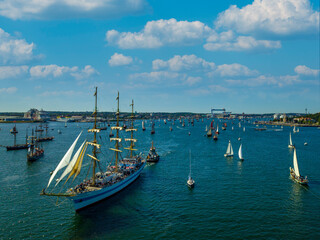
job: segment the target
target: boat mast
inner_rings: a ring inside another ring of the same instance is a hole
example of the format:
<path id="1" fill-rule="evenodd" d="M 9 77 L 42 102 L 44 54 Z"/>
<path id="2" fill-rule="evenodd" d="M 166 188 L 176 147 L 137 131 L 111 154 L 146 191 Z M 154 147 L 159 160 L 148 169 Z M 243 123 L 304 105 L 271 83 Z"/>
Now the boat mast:
<path id="1" fill-rule="evenodd" d="M 100 148 L 100 146 L 97 142 L 96 134 L 100 132 L 100 129 L 97 129 L 97 88 L 96 86 L 94 97 L 95 95 L 95 109 L 93 113 L 94 117 L 94 124 L 93 129 L 89 129 L 88 132 L 93 132 L 94 134 L 94 138 L 92 142 L 88 142 L 86 143 L 93 146 L 92 155 L 87 154 L 93 161 L 93 167 L 92 184 L 94 187 L 95 183 L 95 175 L 96 161 L 100 161 L 97 158 L 97 153 L 99 152 L 96 150 Z"/>
<path id="2" fill-rule="evenodd" d="M 119 113 L 120 115 L 119 108 L 119 90 L 118 93 L 116 100 L 117 100 L 117 110 L 116 114 L 117 118 L 117 123 L 116 127 L 117 125 L 116 134 L 116 138 L 119 139 Z M 115 147 L 116 151 L 115 150 L 116 154 L 116 158 L 115 167 L 116 173 L 118 170 L 118 161 L 119 155 L 118 157 L 119 145 L 119 141 L 116 141 Z"/>
<path id="3" fill-rule="evenodd" d="M 94 158 L 92 158 L 93 160 L 93 171 L 92 184 L 95 185 L 95 176 L 96 160 L 94 159 L 97 159 L 97 150 L 96 143 L 97 145 L 96 134 L 98 132 L 94 131 L 94 141 L 93 139 L 94 146 L 93 144 L 93 149 L 92 153 Z M 93 129 L 97 129 L 97 98 L 97 86 L 94 94 L 95 98 L 95 103 L 94 120 L 94 125 Z"/>
<path id="4" fill-rule="evenodd" d="M 134 157 L 133 156 L 133 143 L 134 145 L 133 138 L 133 131 L 134 127 L 133 122 L 134 114 L 133 110 L 134 112 L 134 102 L 132 98 L 132 104 L 129 105 L 132 106 L 131 122 L 131 137 L 132 141 L 131 139 L 130 150 L 130 158 Z"/>

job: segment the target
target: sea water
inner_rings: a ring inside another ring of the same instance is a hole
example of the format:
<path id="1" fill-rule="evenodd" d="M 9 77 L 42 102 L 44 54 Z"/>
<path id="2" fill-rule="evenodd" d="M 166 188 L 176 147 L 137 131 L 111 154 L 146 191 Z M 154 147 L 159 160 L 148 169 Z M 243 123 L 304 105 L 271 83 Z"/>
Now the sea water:
<path id="1" fill-rule="evenodd" d="M 41 190 L 47 186 L 50 175 L 79 133 L 83 131 L 77 146 L 87 139 L 91 140 L 92 134 L 87 134 L 87 129 L 92 127 L 92 123 L 70 123 L 64 128 L 64 123 L 54 122 L 49 123 L 48 135 L 56 137 L 53 141 L 41 143 L 45 151 L 44 156 L 35 162 L 29 164 L 26 158 L 27 150 L 11 151 L 7 152 L 5 148 L 0 148 L 0 239 L 7 239 L 236 239 L 320 239 L 320 130 L 316 128 L 300 128 L 300 133 L 292 133 L 292 127 L 277 127 L 267 126 L 267 131 L 254 131 L 255 126 L 245 121 L 239 129 L 237 120 L 227 122 L 227 131 L 220 130 L 217 142 L 205 136 L 205 126 L 210 124 L 211 120 L 195 121 L 194 126 L 187 123 L 184 128 L 176 120 L 172 133 L 169 129 L 171 122 L 155 121 L 155 135 L 150 134 L 151 127 L 150 122 L 146 123 L 146 131 L 141 131 L 141 121 L 136 121 L 135 126 L 139 130 L 134 134 L 138 140 L 135 147 L 146 156 L 153 141 L 160 158 L 159 163 L 147 165 L 138 179 L 124 190 L 112 197 L 79 212 L 75 212 L 71 201 L 54 197 L 40 196 Z M 293 165 L 293 150 L 288 148 L 289 134 L 290 130 L 296 147 L 300 173 L 308 176 L 309 186 L 305 187 L 293 182 L 289 177 L 289 167 Z M 110 148 L 109 129 L 98 134 L 98 141 L 103 144 L 99 157 L 101 170 L 105 169 L 109 161 L 115 158 Z M 0 145 L 13 145 L 13 137 L 9 132 L 14 124 L 0 124 Z M 18 132 L 17 143 L 24 143 L 26 130 L 30 133 L 37 124 L 17 124 Z M 196 181 L 194 189 L 189 189 L 186 184 L 189 172 L 189 150 L 191 150 L 192 177 Z M 227 160 L 224 156 L 230 139 L 235 155 Z M 84 169 L 79 181 L 90 175 L 87 169 L 91 164 L 86 157 L 84 161 Z M 242 142 L 244 161 L 238 161 L 237 151 Z M 215 120 L 222 126 L 223 121 Z"/>

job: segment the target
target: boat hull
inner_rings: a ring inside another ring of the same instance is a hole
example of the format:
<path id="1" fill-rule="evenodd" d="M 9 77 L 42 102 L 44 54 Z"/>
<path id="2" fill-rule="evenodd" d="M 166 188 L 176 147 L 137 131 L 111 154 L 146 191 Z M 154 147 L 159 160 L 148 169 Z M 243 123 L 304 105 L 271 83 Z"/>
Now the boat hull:
<path id="1" fill-rule="evenodd" d="M 7 151 L 17 150 L 26 149 L 30 146 L 28 144 L 24 144 L 22 145 L 8 146 L 6 146 Z"/>
<path id="2" fill-rule="evenodd" d="M 100 190 L 84 193 L 70 198 L 73 202 L 75 210 L 78 211 L 93 204 L 112 196 L 128 186 L 138 178 L 145 165 L 145 162 L 141 167 L 140 169 L 130 176 L 129 176 L 123 180 L 111 186 L 105 187 Z"/>

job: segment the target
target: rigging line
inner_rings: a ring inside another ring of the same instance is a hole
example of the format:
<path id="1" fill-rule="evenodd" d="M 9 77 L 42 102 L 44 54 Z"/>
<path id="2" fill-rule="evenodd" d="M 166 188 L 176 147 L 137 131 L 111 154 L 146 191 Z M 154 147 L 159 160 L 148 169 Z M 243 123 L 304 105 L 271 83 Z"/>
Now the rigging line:
<path id="1" fill-rule="evenodd" d="M 91 159 L 89 168 L 88 169 L 85 179 L 87 179 L 88 176 L 91 168 L 91 165 L 94 160 L 92 159 Z"/>

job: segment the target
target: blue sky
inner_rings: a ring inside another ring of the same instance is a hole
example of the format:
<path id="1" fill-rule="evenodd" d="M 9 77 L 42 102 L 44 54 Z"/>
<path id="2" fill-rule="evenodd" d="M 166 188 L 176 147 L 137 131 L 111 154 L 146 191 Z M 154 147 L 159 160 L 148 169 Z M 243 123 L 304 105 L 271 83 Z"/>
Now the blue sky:
<path id="1" fill-rule="evenodd" d="M 99 111 L 114 111 L 116 94 L 120 90 L 120 106 L 122 111 L 129 111 L 131 99 L 135 100 L 136 111 L 147 112 L 175 112 L 179 111 L 200 112 L 209 112 L 211 107 L 222 108 L 237 113 L 304 112 L 306 107 L 311 113 L 320 112 L 319 1 L 297 0 L 212 1 L 208 0 L 191 1 L 143 0 L 41 0 L 0 0 L 0 112 L 9 111 L 26 111 L 32 107 L 47 110 L 82 111 L 93 111 L 93 96 L 94 86 L 98 86 Z"/>

